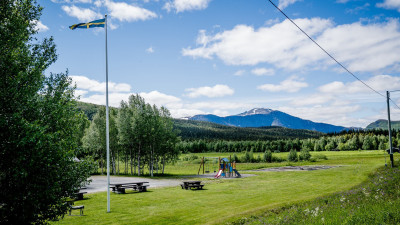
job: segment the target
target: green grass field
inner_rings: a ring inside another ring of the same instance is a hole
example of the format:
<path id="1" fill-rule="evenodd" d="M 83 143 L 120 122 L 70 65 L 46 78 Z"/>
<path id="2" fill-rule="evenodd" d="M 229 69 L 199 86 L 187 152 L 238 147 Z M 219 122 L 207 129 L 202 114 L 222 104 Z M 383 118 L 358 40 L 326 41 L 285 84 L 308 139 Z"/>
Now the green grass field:
<path id="1" fill-rule="evenodd" d="M 55 224 L 189 224 L 218 224 L 235 221 L 241 218 L 257 214 L 266 210 L 302 202 L 333 193 L 347 190 L 365 181 L 372 172 L 385 164 L 384 153 L 380 151 L 354 151 L 352 152 L 318 152 L 327 156 L 328 160 L 314 162 L 282 163 L 237 164 L 237 168 L 242 173 L 247 173 L 242 170 L 291 165 L 339 165 L 340 167 L 324 170 L 280 172 L 250 172 L 258 176 L 238 179 L 205 179 L 205 190 L 193 191 L 183 190 L 179 187 L 174 187 L 151 189 L 147 192 L 141 193 L 115 194 L 111 192 L 111 213 L 106 213 L 106 192 L 86 195 L 84 200 L 76 202 L 76 205 L 85 205 L 85 216 L 67 216 Z M 179 161 L 173 165 L 169 165 L 165 171 L 174 176 L 192 174 L 197 174 L 199 164 L 185 161 Z M 226 157 L 233 154 L 211 153 L 207 154 L 198 154 L 199 156 L 214 157 Z M 285 159 L 288 153 L 277 153 L 276 155 Z"/>

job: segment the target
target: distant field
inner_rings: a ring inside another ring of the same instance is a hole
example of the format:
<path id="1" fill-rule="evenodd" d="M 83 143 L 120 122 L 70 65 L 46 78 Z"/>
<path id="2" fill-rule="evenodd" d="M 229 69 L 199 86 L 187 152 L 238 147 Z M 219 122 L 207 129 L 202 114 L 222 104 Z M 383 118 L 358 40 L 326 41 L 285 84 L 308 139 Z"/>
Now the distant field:
<path id="1" fill-rule="evenodd" d="M 232 221 L 270 209 L 311 199 L 332 193 L 349 189 L 365 180 L 369 174 L 385 164 L 384 153 L 381 151 L 354 151 L 352 152 L 317 152 L 326 155 L 328 159 L 311 163 L 272 163 L 238 164 L 237 168 L 242 174 L 247 169 L 293 165 L 340 165 L 340 167 L 325 170 L 280 172 L 250 172 L 258 176 L 239 179 L 203 179 L 206 184 L 204 191 L 189 191 L 183 190 L 179 187 L 175 187 L 152 189 L 145 193 L 134 193 L 122 195 L 111 193 L 111 213 L 106 213 L 106 192 L 87 195 L 85 199 L 76 203 L 76 205 L 85 205 L 85 216 L 67 216 L 61 221 L 55 224 L 189 224 L 218 224 Z M 197 174 L 199 163 L 186 161 L 180 161 L 174 165 L 170 165 L 166 168 L 166 172 L 175 176 L 191 174 Z M 206 154 L 197 154 L 198 156 L 215 157 L 229 157 L 232 153 L 210 153 Z M 288 153 L 277 153 L 277 156 L 285 158 Z M 396 160 L 400 156 L 395 155 Z"/>

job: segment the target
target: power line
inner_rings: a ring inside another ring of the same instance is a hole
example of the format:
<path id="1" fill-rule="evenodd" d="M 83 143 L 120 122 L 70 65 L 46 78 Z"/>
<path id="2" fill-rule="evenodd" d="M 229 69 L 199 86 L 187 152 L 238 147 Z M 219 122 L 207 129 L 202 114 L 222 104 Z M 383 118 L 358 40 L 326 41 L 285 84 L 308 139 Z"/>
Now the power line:
<path id="1" fill-rule="evenodd" d="M 292 23 L 305 35 L 315 44 L 323 51 L 332 59 L 346 71 L 356 79 L 373 91 L 383 97 L 386 98 L 386 96 L 377 91 L 367 84 L 360 79 L 350 71 L 343 65 L 330 54 L 322 47 L 311 37 L 303 30 L 290 18 L 277 6 L 270 0 L 268 1 L 277 9 Z M 398 107 L 397 104 L 396 106 Z"/>

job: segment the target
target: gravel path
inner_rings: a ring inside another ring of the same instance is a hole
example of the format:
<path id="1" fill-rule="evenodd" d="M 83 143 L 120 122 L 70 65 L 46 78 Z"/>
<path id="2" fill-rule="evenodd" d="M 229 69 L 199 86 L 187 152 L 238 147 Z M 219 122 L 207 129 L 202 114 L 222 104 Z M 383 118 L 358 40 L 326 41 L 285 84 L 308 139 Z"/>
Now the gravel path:
<path id="1" fill-rule="evenodd" d="M 110 184 L 117 183 L 142 182 L 149 182 L 149 188 L 165 187 L 176 186 L 180 186 L 183 180 L 186 180 L 196 178 L 214 178 L 215 174 L 211 174 L 199 175 L 183 176 L 182 179 L 155 179 L 135 177 L 126 177 L 110 176 Z M 87 187 L 84 191 L 90 193 L 98 192 L 107 191 L 107 176 L 93 176 L 89 178 L 93 180 Z M 241 178 L 249 177 L 250 176 L 255 176 L 252 174 L 242 174 Z M 224 179 L 232 179 L 230 178 L 221 178 Z"/>
<path id="2" fill-rule="evenodd" d="M 117 183 L 142 182 L 149 182 L 149 188 L 163 187 L 174 186 L 179 186 L 181 182 L 182 184 L 182 179 L 152 179 L 146 178 L 130 177 L 126 177 L 110 176 L 110 184 Z M 86 186 L 85 192 L 92 193 L 96 192 L 107 191 L 107 176 L 93 176 L 89 178 L 93 180 L 90 184 Z"/>
<path id="3" fill-rule="evenodd" d="M 291 166 L 279 167 L 267 168 L 255 170 L 247 170 L 248 172 L 252 171 L 250 172 L 273 172 L 292 171 L 308 171 L 317 170 L 335 168 L 340 166 L 331 166 L 319 165 L 317 166 Z"/>

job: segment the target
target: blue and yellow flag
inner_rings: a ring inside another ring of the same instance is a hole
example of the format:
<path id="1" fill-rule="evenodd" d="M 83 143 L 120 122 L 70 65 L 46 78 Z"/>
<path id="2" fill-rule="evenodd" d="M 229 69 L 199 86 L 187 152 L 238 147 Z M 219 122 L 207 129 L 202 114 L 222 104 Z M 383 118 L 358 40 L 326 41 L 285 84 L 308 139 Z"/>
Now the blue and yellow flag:
<path id="1" fill-rule="evenodd" d="M 73 30 L 77 28 L 82 28 L 84 29 L 96 27 L 104 27 L 105 25 L 105 19 L 100 19 L 98 20 L 92 21 L 87 23 L 83 23 L 75 24 L 69 27 L 72 31 Z"/>

